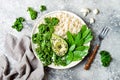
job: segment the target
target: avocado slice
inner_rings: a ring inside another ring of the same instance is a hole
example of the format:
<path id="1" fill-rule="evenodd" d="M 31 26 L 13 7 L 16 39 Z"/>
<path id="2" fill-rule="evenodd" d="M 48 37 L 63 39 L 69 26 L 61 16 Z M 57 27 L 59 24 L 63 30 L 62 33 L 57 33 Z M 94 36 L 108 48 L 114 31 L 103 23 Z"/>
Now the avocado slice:
<path id="1" fill-rule="evenodd" d="M 51 43 L 52 43 L 52 47 L 53 51 L 57 54 L 56 55 L 60 56 L 64 56 L 65 54 L 66 52 L 67 54 L 68 49 L 68 45 L 66 41 L 59 36 L 55 34 L 52 34 Z"/>

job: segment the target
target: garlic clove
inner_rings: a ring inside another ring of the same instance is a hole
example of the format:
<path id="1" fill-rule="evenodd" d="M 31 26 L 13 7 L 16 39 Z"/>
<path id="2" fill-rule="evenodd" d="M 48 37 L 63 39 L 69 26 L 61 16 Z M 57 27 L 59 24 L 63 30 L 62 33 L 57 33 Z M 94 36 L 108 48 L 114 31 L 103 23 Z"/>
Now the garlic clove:
<path id="1" fill-rule="evenodd" d="M 83 12 L 90 13 L 90 9 L 88 8 L 82 8 L 80 12 L 82 12 L 85 13 Z"/>
<path id="2" fill-rule="evenodd" d="M 83 16 L 85 17 L 89 14 L 87 12 L 83 12 Z"/>
<path id="3" fill-rule="evenodd" d="M 98 9 L 94 9 L 93 12 L 95 15 L 99 14 L 99 10 Z"/>
<path id="4" fill-rule="evenodd" d="M 93 18 L 88 19 L 90 20 L 90 24 L 95 23 L 95 19 Z"/>

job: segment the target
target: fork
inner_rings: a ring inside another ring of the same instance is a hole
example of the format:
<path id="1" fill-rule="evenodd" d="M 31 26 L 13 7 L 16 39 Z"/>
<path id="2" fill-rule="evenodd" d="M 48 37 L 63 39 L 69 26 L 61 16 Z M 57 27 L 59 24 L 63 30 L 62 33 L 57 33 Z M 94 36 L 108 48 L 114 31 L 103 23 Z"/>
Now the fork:
<path id="1" fill-rule="evenodd" d="M 94 59 L 99 48 L 102 40 L 104 39 L 110 29 L 108 27 L 104 27 L 100 33 L 95 41 L 96 41 L 96 44 L 91 54 L 90 53 L 90 57 L 88 59 L 87 63 L 85 65 L 84 69 L 87 70 L 89 69 Z"/>

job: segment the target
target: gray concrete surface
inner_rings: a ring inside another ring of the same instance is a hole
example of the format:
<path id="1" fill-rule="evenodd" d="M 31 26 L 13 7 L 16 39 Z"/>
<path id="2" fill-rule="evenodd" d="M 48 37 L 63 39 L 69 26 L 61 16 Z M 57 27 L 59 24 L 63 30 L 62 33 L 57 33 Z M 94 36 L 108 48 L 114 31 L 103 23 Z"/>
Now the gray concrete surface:
<path id="1" fill-rule="evenodd" d="M 101 29 L 106 26 L 110 27 L 111 29 L 109 33 L 102 43 L 97 55 L 92 65 L 91 69 L 87 71 L 83 69 L 83 68 L 85 64 L 86 60 L 82 61 L 81 63 L 74 67 L 69 69 L 63 70 L 61 70 L 47 69 L 47 72 L 48 80 L 120 80 L 120 0 L 0 0 L 0 54 L 5 54 L 4 44 L 4 40 L 5 34 L 10 33 L 19 37 L 24 34 L 26 35 L 30 35 L 32 30 L 33 26 L 37 20 L 34 21 L 30 20 L 30 18 L 27 12 L 27 7 L 31 6 L 32 7 L 36 10 L 39 11 L 39 17 L 38 18 L 46 13 L 57 10 L 65 10 L 70 11 L 75 13 L 84 19 L 86 23 L 88 23 L 89 27 L 93 30 L 95 36 L 98 35 Z M 99 51 L 101 50 L 106 50 L 110 52 L 113 58 L 113 59 L 109 67 L 106 68 L 102 66 L 101 65 Z M 25 27 L 21 32 L 17 32 L 17 31 L 11 28 L 11 26 L 17 17 L 19 17 L 20 16 L 24 17 L 26 18 L 26 22 L 24 23 L 24 27 Z M 92 14 L 92 12 L 86 17 L 84 18 L 80 12 L 81 8 L 85 8 L 86 7 L 92 9 L 98 8 L 100 10 L 100 14 L 96 16 Z M 39 10 L 39 6 L 42 4 L 44 4 L 46 5 L 48 9 L 44 12 L 42 14 Z M 89 18 L 90 18 L 93 17 L 96 19 L 95 24 L 89 24 Z M 10 59 L 13 63 L 12 59 Z"/>

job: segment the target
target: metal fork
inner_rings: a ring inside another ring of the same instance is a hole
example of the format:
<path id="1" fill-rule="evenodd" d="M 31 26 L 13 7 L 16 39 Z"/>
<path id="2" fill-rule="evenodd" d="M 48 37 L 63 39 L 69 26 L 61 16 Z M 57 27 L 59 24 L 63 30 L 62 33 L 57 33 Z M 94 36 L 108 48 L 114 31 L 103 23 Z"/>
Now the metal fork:
<path id="1" fill-rule="evenodd" d="M 96 44 L 90 56 L 89 57 L 89 58 L 86 64 L 85 65 L 84 69 L 87 70 L 89 69 L 94 59 L 99 48 L 102 40 L 104 39 L 110 29 L 108 27 L 104 27 L 101 32 L 98 36 L 96 40 L 95 39 L 96 43 Z"/>

